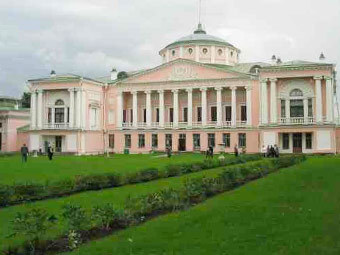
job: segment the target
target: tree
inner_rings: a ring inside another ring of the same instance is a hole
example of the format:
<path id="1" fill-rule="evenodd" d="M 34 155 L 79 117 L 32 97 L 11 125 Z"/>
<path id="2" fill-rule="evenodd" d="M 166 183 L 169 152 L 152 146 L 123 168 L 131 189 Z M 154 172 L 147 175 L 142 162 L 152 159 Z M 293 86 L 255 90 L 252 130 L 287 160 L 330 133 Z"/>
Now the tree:
<path id="1" fill-rule="evenodd" d="M 28 92 L 24 92 L 21 98 L 21 106 L 24 108 L 30 108 L 30 106 L 31 94 Z"/>
<path id="2" fill-rule="evenodd" d="M 122 71 L 118 73 L 117 76 L 118 79 L 124 79 L 128 77 L 128 74 L 124 71 Z"/>

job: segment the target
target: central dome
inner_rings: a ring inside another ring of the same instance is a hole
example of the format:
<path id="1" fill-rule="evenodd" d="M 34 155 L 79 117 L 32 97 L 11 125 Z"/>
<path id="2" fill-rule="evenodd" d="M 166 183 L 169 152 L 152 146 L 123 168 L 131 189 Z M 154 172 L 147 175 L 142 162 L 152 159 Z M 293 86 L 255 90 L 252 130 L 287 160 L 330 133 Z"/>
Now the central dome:
<path id="1" fill-rule="evenodd" d="M 216 36 L 208 35 L 204 29 L 203 29 L 201 24 L 198 24 L 198 28 L 194 32 L 194 33 L 187 36 L 182 37 L 179 39 L 168 45 L 159 52 L 163 59 L 164 63 L 180 58 L 188 59 L 204 63 L 220 64 L 233 65 L 238 63 L 240 50 L 231 44 L 224 40 Z"/>

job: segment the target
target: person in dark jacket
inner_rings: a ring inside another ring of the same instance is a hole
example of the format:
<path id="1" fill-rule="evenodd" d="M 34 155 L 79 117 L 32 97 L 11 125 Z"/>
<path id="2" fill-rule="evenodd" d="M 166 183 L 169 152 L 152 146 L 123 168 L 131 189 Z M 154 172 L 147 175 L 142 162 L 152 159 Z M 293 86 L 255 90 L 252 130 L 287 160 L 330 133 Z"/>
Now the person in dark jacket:
<path id="1" fill-rule="evenodd" d="M 27 148 L 26 144 L 23 144 L 23 146 L 21 148 L 22 162 L 26 163 L 27 161 L 28 152 L 28 148 Z"/>
<path id="2" fill-rule="evenodd" d="M 49 145 L 47 150 L 47 154 L 50 161 L 51 160 L 53 159 L 53 149 L 51 145 Z"/>
<path id="3" fill-rule="evenodd" d="M 237 145 L 235 145 L 234 148 L 234 153 L 237 158 L 239 154 L 239 153 Z"/>

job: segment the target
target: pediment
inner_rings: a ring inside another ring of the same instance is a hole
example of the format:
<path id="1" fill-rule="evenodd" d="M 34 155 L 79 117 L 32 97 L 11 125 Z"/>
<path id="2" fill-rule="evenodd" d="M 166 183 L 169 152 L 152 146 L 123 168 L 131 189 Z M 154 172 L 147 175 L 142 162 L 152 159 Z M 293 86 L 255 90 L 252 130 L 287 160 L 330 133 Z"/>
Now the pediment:
<path id="1" fill-rule="evenodd" d="M 207 79 L 221 79 L 242 77 L 246 76 L 243 74 L 210 66 L 203 64 L 191 61 L 178 60 L 176 61 L 170 62 L 137 74 L 123 81 L 123 83 L 138 83 L 155 82 L 178 81 L 196 80 Z"/>

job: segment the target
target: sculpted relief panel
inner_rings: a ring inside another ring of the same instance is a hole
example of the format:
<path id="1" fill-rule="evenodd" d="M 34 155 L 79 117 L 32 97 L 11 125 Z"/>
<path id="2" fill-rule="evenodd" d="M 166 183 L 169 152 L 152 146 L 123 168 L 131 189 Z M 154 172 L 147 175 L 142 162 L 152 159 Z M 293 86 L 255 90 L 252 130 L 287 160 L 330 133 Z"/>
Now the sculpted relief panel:
<path id="1" fill-rule="evenodd" d="M 287 81 L 283 82 L 282 86 L 280 88 L 280 92 L 279 94 L 281 98 L 288 98 L 292 90 L 297 89 L 301 90 L 303 92 L 303 96 L 306 97 L 314 97 L 314 91 L 313 87 L 307 80 L 301 79 L 294 79 Z"/>
<path id="2" fill-rule="evenodd" d="M 194 69 L 192 66 L 186 65 L 177 65 L 173 66 L 170 74 L 168 78 L 168 80 L 183 80 L 196 79 L 198 78 L 198 74 Z"/>

